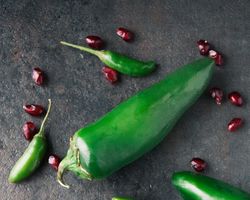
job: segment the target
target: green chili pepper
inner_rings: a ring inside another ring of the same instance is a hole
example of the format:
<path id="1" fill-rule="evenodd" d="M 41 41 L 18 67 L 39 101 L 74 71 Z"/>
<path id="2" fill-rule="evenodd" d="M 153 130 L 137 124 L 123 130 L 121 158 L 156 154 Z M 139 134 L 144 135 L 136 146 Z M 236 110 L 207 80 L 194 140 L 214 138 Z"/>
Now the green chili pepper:
<path id="1" fill-rule="evenodd" d="M 145 62 L 136 60 L 136 59 L 131 58 L 112 51 L 102 50 L 95 50 L 85 47 L 72 44 L 62 41 L 61 40 L 61 44 L 75 48 L 76 48 L 94 55 L 98 57 L 104 64 L 117 71 L 124 74 L 132 76 L 143 76 L 147 75 L 152 72 L 155 68 L 156 67 L 156 63 L 152 61 Z"/>
<path id="2" fill-rule="evenodd" d="M 184 200 L 250 200 L 250 194 L 239 189 L 233 186 L 219 180 L 202 175 L 193 173 L 191 172 L 178 172 L 173 174 L 172 179 L 172 183 L 177 189 L 180 193 Z"/>
<path id="3" fill-rule="evenodd" d="M 135 200 L 131 198 L 121 197 L 113 197 L 112 200 Z"/>
<path id="4" fill-rule="evenodd" d="M 9 176 L 9 182 L 14 183 L 20 182 L 30 176 L 40 164 L 40 163 L 44 156 L 46 152 L 47 144 L 46 139 L 44 135 L 45 130 L 44 126 L 49 114 L 51 106 L 51 101 L 49 98 L 49 104 L 47 112 L 45 117 L 42 123 L 39 131 L 34 137 L 30 143 L 28 147 L 23 154 L 16 163 L 12 169 Z"/>
<path id="5" fill-rule="evenodd" d="M 84 128 L 81 129 L 76 132 L 70 142 L 70 147 L 66 156 L 60 163 L 57 176 L 58 182 L 65 187 L 70 187 L 62 182 L 62 175 L 65 170 L 69 170 L 73 172 L 78 176 L 84 179 L 98 179 L 106 177 L 126 165 L 137 159 L 147 152 L 154 148 L 167 134 L 186 110 L 197 100 L 207 86 L 214 70 L 214 61 L 208 58 L 203 58 L 185 66 L 170 74 L 164 79 L 158 83 L 138 93 L 119 105 L 100 119 Z"/>

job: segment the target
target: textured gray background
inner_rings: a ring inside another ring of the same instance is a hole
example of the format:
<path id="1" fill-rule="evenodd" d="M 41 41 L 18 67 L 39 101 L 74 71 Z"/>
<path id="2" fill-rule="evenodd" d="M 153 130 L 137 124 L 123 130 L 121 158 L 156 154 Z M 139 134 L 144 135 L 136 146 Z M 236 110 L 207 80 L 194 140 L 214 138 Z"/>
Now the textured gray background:
<path id="1" fill-rule="evenodd" d="M 0 200 L 15 199 L 61 199 L 110 200 L 113 195 L 127 195 L 140 200 L 181 200 L 169 182 L 172 172 L 179 170 L 190 170 L 189 161 L 194 155 L 203 158 L 210 164 L 205 174 L 225 180 L 250 192 L 250 138 L 249 113 L 250 65 L 249 61 L 250 37 L 250 0 L 238 1 L 230 0 L 218 1 L 157 1 L 117 1 L 113 0 L 101 1 L 81 0 L 69 1 L 36 1 L 28 0 L 12 1 L 0 0 L 0 100 L 1 104 L 0 123 L 0 184 Z M 202 38 L 207 39 L 226 55 L 226 63 L 223 70 L 217 70 L 211 85 L 222 87 L 227 93 L 234 89 L 243 93 L 246 104 L 241 108 L 236 108 L 226 101 L 219 107 L 205 95 L 185 114 L 174 129 L 158 147 L 137 161 L 104 180 L 91 182 L 79 180 L 71 174 L 66 175 L 66 181 L 73 186 L 69 191 L 60 187 L 55 180 L 55 172 L 46 163 L 29 179 L 18 185 L 10 185 L 7 180 L 10 169 L 28 145 L 23 137 L 21 129 L 25 120 L 34 120 L 38 125 L 42 119 L 32 118 L 23 112 L 22 105 L 27 102 L 47 105 L 47 99 L 52 97 L 53 105 L 47 130 L 47 135 L 51 145 L 51 151 L 63 156 L 68 148 L 68 138 L 79 128 L 97 119 L 123 100 L 160 79 L 179 66 L 200 57 L 196 47 L 196 40 Z M 82 44 L 88 34 L 100 35 L 106 42 L 106 47 L 140 59 L 155 59 L 159 65 L 158 71 L 148 77 L 142 78 L 121 77 L 121 82 L 114 86 L 110 85 L 104 78 L 101 72 L 102 64 L 94 57 L 76 50 L 60 46 L 58 42 L 62 40 Z M 46 73 L 48 77 L 47 85 L 43 87 L 36 86 L 31 79 L 31 71 L 34 66 L 40 66 Z M 120 26 L 127 27 L 135 32 L 136 36 L 134 43 L 127 44 L 116 36 L 115 29 Z M 242 116 L 246 122 L 243 128 L 232 134 L 227 133 L 226 126 L 231 117 Z"/>

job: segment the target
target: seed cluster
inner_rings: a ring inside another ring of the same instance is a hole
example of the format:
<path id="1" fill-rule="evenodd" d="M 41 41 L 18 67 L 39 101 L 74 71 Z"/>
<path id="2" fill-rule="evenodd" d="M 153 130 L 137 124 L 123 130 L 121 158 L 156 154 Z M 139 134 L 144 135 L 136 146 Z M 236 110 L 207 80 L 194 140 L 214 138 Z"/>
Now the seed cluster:
<path id="1" fill-rule="evenodd" d="M 101 37 L 94 35 L 90 35 L 86 37 L 85 40 L 89 47 L 93 48 L 94 49 L 102 49 L 104 45 L 104 41 Z M 102 72 L 107 80 L 112 84 L 115 84 L 117 81 L 118 83 L 119 78 L 118 74 L 120 74 L 115 70 L 113 69 L 108 66 L 105 66 L 102 68 Z M 116 34 L 125 41 L 128 42 L 132 42 L 134 38 L 134 34 L 129 30 L 125 28 L 121 27 L 120 27 L 116 30 Z"/>
<path id="2" fill-rule="evenodd" d="M 210 44 L 207 40 L 201 39 L 197 41 L 197 45 L 200 53 L 203 56 L 207 56 L 213 59 L 214 59 L 215 63 L 217 66 L 221 66 L 224 64 L 222 54 L 217 51 L 213 49 L 212 49 Z M 218 87 L 212 87 L 209 91 L 210 95 L 214 100 L 217 105 L 221 105 L 223 101 L 224 97 L 224 93 L 222 89 Z M 235 91 L 228 93 L 228 99 L 231 103 L 233 105 L 240 107 L 243 105 L 243 99 L 240 93 L 236 91 Z M 207 165 L 205 161 L 200 158 L 193 158 L 190 162 L 192 167 L 195 171 L 199 172 L 203 171 L 206 167 Z M 242 126 L 243 123 L 243 119 L 239 117 L 235 117 L 228 123 L 227 127 L 228 131 L 233 132 L 235 131 Z"/>

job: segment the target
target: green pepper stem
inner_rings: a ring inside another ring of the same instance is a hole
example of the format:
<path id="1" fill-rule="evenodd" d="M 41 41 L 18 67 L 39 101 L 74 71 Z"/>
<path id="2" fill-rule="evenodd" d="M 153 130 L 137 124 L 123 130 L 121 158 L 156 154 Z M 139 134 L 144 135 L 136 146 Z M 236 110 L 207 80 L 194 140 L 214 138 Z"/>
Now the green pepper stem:
<path id="1" fill-rule="evenodd" d="M 48 99 L 48 103 L 49 101 L 47 112 L 44 118 L 40 127 L 39 133 L 36 135 L 43 136 L 44 134 L 45 124 L 48 118 L 51 108 L 51 99 Z"/>
<path id="2" fill-rule="evenodd" d="M 57 173 L 57 180 L 61 186 L 66 187 L 64 188 L 69 188 L 69 185 L 65 184 L 63 177 L 64 172 L 67 170 L 73 171 L 75 173 L 80 177 L 84 179 L 91 180 L 92 180 L 92 178 L 91 174 L 87 172 L 87 170 L 82 167 L 80 161 L 80 155 L 79 148 L 78 150 L 75 146 L 75 142 L 71 137 L 70 140 L 70 147 L 65 158 L 60 162 Z"/>
<path id="3" fill-rule="evenodd" d="M 69 189 L 69 185 L 66 184 L 63 179 L 63 175 L 66 170 L 69 170 L 75 172 L 80 177 L 88 180 L 92 180 L 92 176 L 82 167 L 77 157 L 77 155 L 75 155 L 75 152 L 72 152 L 71 148 L 68 152 L 67 156 L 60 162 L 58 169 L 57 176 L 57 180 L 60 185 L 68 189 Z"/>
<path id="4" fill-rule="evenodd" d="M 100 57 L 102 53 L 100 52 L 102 51 L 94 50 L 90 48 L 85 47 L 73 44 L 63 41 L 59 42 L 63 45 L 78 49 L 89 53 L 97 56 Z"/>
<path id="5" fill-rule="evenodd" d="M 63 175 L 66 168 L 67 170 L 67 167 L 71 164 L 69 160 L 66 158 L 62 160 L 59 165 L 57 175 L 57 180 L 60 185 L 68 189 L 69 189 L 70 186 L 64 183 L 63 179 Z"/>

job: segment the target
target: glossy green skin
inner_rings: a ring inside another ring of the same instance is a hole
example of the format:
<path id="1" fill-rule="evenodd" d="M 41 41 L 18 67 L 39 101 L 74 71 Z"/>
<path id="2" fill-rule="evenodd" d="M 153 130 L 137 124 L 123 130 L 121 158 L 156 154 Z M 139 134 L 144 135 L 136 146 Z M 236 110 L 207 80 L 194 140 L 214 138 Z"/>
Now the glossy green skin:
<path id="1" fill-rule="evenodd" d="M 102 51 L 103 55 L 99 56 L 103 63 L 121 73 L 126 74 L 132 76 L 144 76 L 149 74 L 155 69 L 156 65 L 156 63 L 152 61 L 145 62 L 134 59 L 120 54 L 112 51 Z"/>
<path id="2" fill-rule="evenodd" d="M 67 42 L 61 41 L 60 43 L 64 45 L 84 51 L 94 55 L 98 57 L 104 64 L 113 69 L 114 69 L 119 72 L 130 76 L 136 76 L 138 77 L 147 75 L 151 73 L 156 67 L 156 63 L 152 61 L 145 62 L 137 60 L 121 54 L 112 51 L 102 50 L 101 51 L 92 49 L 82 46 L 72 44 Z"/>
<path id="3" fill-rule="evenodd" d="M 131 198 L 119 197 L 113 197 L 112 200 L 135 200 Z"/>
<path id="4" fill-rule="evenodd" d="M 250 194 L 243 191 L 233 186 L 219 180 L 202 175 L 193 173 L 191 172 L 178 172 L 173 174 L 172 179 L 172 183 L 177 189 L 180 193 L 184 200 L 250 200 Z"/>
<path id="5" fill-rule="evenodd" d="M 9 176 L 9 182 L 14 183 L 20 182 L 30 176 L 40 164 L 40 163 L 44 156 L 46 152 L 47 144 L 45 137 L 40 135 L 41 134 L 36 134 L 30 143 L 28 147 L 20 158 L 16 163 L 12 169 Z"/>
<path id="6" fill-rule="evenodd" d="M 74 136 L 67 155 L 59 166 L 58 179 L 61 179 L 60 175 L 66 169 L 73 171 L 78 177 L 91 179 L 107 177 L 114 172 L 137 159 L 147 152 L 154 148 L 170 131 L 182 115 L 199 97 L 207 86 L 214 70 L 214 63 L 211 59 L 203 58 L 185 66 L 168 75 L 165 79 L 142 91 L 133 96 L 116 107 L 100 119 L 84 128 L 77 131 Z M 78 148 L 80 152 L 80 165 L 88 172 L 88 176 L 78 168 L 75 155 Z"/>

